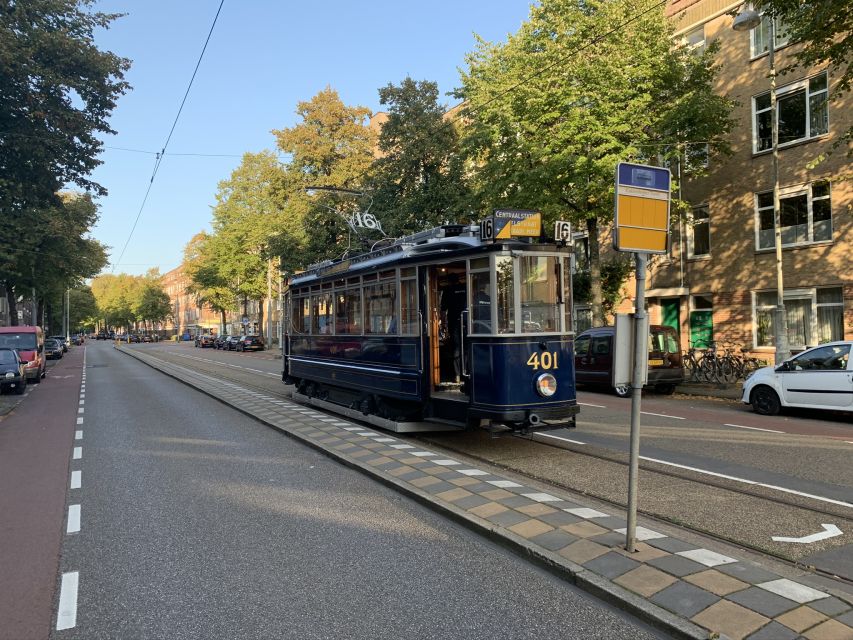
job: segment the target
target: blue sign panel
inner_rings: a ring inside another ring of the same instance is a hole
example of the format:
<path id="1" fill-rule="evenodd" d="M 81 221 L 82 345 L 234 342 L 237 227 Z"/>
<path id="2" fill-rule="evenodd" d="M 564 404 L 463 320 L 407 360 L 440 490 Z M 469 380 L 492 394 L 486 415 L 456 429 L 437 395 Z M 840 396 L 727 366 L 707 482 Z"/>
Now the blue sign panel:
<path id="1" fill-rule="evenodd" d="M 670 174 L 669 170 L 665 168 L 626 163 L 620 163 L 618 170 L 618 184 L 621 185 L 647 189 L 651 189 L 670 192 Z"/>

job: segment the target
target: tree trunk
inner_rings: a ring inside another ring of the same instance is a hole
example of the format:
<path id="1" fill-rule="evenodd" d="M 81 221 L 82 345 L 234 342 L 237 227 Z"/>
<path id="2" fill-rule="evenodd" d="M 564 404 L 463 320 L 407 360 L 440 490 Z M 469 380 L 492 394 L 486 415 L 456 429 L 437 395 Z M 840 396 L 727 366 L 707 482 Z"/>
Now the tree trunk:
<path id="1" fill-rule="evenodd" d="M 260 299 L 259 302 L 258 319 L 259 317 L 258 328 L 258 334 L 264 336 L 264 308 L 263 299 Z"/>
<path id="2" fill-rule="evenodd" d="M 46 304 L 44 299 L 39 299 L 37 305 L 37 314 L 36 319 L 34 323 L 35 326 L 41 326 L 44 330 L 45 320 L 45 312 Z"/>
<path id="3" fill-rule="evenodd" d="M 590 294 L 591 300 L 592 322 L 592 326 L 604 326 L 606 322 L 604 315 L 601 275 L 601 267 L 599 241 L 597 219 L 592 217 L 586 219 L 589 246 L 590 276 Z"/>
<path id="4" fill-rule="evenodd" d="M 220 313 L 220 332 L 219 330 L 220 336 L 225 335 L 226 315 L 225 310 L 221 308 Z"/>
<path id="5" fill-rule="evenodd" d="M 18 326 L 18 318 L 16 294 L 15 295 L 14 286 L 8 280 L 4 284 L 9 311 L 9 326 Z"/>

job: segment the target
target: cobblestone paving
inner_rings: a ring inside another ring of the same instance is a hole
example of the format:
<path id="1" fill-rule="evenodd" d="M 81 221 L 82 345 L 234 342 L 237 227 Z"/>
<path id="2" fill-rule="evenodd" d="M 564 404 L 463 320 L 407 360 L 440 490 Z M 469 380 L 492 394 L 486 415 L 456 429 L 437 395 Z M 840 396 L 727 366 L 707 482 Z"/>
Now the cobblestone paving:
<path id="1" fill-rule="evenodd" d="M 809 586 L 807 573 L 793 581 L 739 558 L 703 548 L 644 527 L 638 527 L 637 553 L 624 550 L 625 524 L 624 513 L 608 514 L 565 497 L 558 491 L 547 493 L 489 470 L 401 440 L 392 435 L 322 413 L 311 408 L 203 374 L 127 348 L 121 348 L 138 359 L 266 423 L 466 521 L 471 527 L 500 538 L 538 559 L 564 570 L 575 582 L 648 619 L 655 620 L 684 637 L 709 638 L 709 632 L 733 640 L 804 638 L 811 640 L 853 640 L 853 596 L 843 590 Z"/>

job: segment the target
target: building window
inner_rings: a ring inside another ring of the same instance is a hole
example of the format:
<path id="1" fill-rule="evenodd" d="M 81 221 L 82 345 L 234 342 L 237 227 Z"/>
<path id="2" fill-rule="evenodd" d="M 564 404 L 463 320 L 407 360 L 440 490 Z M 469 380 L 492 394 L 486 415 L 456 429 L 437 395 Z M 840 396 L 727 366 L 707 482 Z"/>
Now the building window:
<path id="1" fill-rule="evenodd" d="M 705 47 L 705 43 L 704 24 L 687 32 L 682 35 L 682 44 L 695 55 L 700 56 L 704 53 Z"/>
<path id="2" fill-rule="evenodd" d="M 780 217 L 782 246 L 792 246 L 832 240 L 831 195 L 829 181 L 819 181 L 811 184 L 803 190 L 788 192 L 780 196 Z M 774 233 L 773 192 L 756 193 L 756 205 L 758 230 L 757 241 L 757 249 L 769 249 L 775 246 Z"/>
<path id="3" fill-rule="evenodd" d="M 804 348 L 810 345 L 843 339 L 843 300 L 841 287 L 828 287 L 830 288 L 806 289 L 786 291 L 784 297 L 788 334 L 788 343 L 791 348 Z M 756 347 L 773 347 L 775 342 L 775 326 L 776 290 L 754 293 L 754 341 Z"/>
<path id="4" fill-rule="evenodd" d="M 816 294 L 817 323 L 818 341 L 822 343 L 844 339 L 843 312 L 843 296 L 841 287 L 829 288 L 817 289 Z"/>
<path id="5" fill-rule="evenodd" d="M 759 26 L 751 30 L 751 57 L 754 58 L 767 52 L 769 49 L 770 16 L 762 16 Z M 776 18 L 774 22 L 775 34 L 775 50 L 785 46 L 789 43 L 788 28 L 780 18 Z"/>
<path id="6" fill-rule="evenodd" d="M 826 72 L 813 77 L 778 89 L 777 95 L 778 139 L 780 147 L 819 136 L 828 133 L 828 82 Z M 770 91 L 753 97 L 753 139 L 754 153 L 772 149 L 772 116 L 770 108 Z"/>
<path id="7" fill-rule="evenodd" d="M 693 209 L 691 217 L 688 220 L 688 256 L 692 258 L 695 257 L 702 257 L 710 255 L 710 217 L 708 205 L 703 205 Z"/>
<path id="8" fill-rule="evenodd" d="M 583 305 L 579 305 L 574 308 L 574 329 L 576 333 L 580 333 L 592 327 L 592 310 L 589 306 Z"/>

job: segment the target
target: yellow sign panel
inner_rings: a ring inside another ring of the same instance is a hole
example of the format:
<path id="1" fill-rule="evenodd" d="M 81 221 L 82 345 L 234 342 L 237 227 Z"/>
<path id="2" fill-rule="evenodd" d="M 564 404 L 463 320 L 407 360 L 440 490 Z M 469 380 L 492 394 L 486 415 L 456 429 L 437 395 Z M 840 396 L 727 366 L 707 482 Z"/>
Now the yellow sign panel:
<path id="1" fill-rule="evenodd" d="M 665 253 L 668 247 L 669 225 L 670 175 L 668 169 L 627 163 L 620 163 L 617 168 L 616 187 L 615 227 L 613 237 L 615 250 L 645 253 Z"/>

